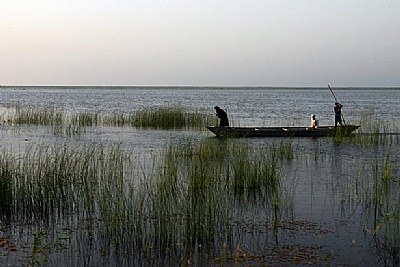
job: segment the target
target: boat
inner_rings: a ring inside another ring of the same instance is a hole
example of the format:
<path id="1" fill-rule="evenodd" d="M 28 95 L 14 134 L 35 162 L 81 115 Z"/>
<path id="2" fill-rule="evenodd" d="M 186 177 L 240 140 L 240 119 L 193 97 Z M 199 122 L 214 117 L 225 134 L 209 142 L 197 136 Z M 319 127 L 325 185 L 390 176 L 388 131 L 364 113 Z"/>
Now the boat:
<path id="1" fill-rule="evenodd" d="M 341 126 L 320 126 L 316 128 L 304 127 L 238 127 L 228 127 L 210 126 L 206 126 L 208 130 L 212 132 L 218 137 L 224 138 L 229 137 L 316 137 L 341 136 L 348 136 L 361 126 L 355 125 L 343 125 Z"/>

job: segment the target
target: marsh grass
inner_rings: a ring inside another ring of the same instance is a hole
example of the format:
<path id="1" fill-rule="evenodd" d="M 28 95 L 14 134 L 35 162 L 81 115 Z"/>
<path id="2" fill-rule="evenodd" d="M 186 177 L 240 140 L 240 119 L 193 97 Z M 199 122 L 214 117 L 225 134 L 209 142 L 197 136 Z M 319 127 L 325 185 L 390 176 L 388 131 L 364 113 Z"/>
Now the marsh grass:
<path id="1" fill-rule="evenodd" d="M 201 128 L 207 125 L 212 125 L 215 120 L 214 116 L 197 113 L 192 113 L 184 111 L 181 107 L 163 107 L 162 108 L 150 109 L 146 109 L 138 111 L 131 117 L 131 124 L 136 127 L 145 128 L 160 128 L 164 129 L 189 128 Z"/>
<path id="2" fill-rule="evenodd" d="M 84 132 L 85 134 L 86 130 L 85 127 L 81 127 L 81 126 L 70 123 L 63 125 L 52 125 L 48 130 L 48 132 L 56 136 L 81 136 Z"/>
<path id="3" fill-rule="evenodd" d="M 82 127 L 93 126 L 100 126 L 102 125 L 103 117 L 100 112 L 91 112 L 85 111 L 87 112 L 80 112 L 77 114 L 73 114 L 71 120 L 71 124 L 74 126 Z"/>
<path id="4" fill-rule="evenodd" d="M 134 251 L 129 262 L 138 264 L 144 261 L 149 264 L 181 264 L 188 261 L 210 262 L 210 258 L 199 258 L 199 248 L 208 255 L 212 255 L 222 247 L 224 242 L 228 242 L 234 234 L 232 219 L 238 216 L 234 211 L 236 200 L 251 195 L 262 208 L 270 207 L 275 220 L 279 220 L 280 208 L 280 173 L 278 161 L 281 157 L 278 147 L 252 148 L 247 141 L 234 142 L 210 138 L 203 142 L 197 143 L 192 140 L 169 144 L 160 155 L 153 159 L 156 163 L 152 172 L 142 172 L 140 163 L 133 153 L 129 153 L 120 147 L 112 147 L 96 144 L 73 146 L 66 143 L 53 145 L 39 144 L 31 145 L 19 159 L 3 151 L 0 158 L 1 182 L 1 208 L 9 210 L 9 219 L 30 225 L 45 224 L 50 228 L 68 218 L 80 223 L 79 228 L 89 229 L 79 233 L 84 236 L 89 232 L 98 235 L 98 245 L 104 253 L 121 253 L 125 251 Z M 40 233 L 33 238 L 37 245 L 33 249 L 32 260 L 37 259 L 36 255 L 42 255 L 43 244 L 56 242 L 51 240 L 42 243 L 44 236 Z M 230 243 L 229 247 L 233 249 L 235 245 Z M 46 254 L 46 259 L 51 256 Z"/>
<path id="5" fill-rule="evenodd" d="M 204 114 L 200 112 L 189 112 L 180 107 L 171 107 L 149 108 L 133 112 L 123 113 L 103 114 L 99 112 L 88 112 L 88 111 L 71 114 L 68 112 L 51 107 L 24 107 L 16 106 L 14 114 L 11 120 L 16 124 L 50 125 L 63 127 L 63 129 L 97 126 L 116 126 L 121 127 L 126 126 L 142 128 L 169 129 L 186 129 L 190 128 L 197 129 L 201 129 L 208 125 L 213 125 L 215 122 L 215 116 L 208 114 Z M 64 132 L 59 130 L 58 133 Z"/>
<path id="6" fill-rule="evenodd" d="M 395 124 L 391 122 L 387 121 L 374 117 L 364 117 L 361 121 L 356 124 L 361 125 L 361 129 L 358 129 L 357 133 L 346 139 L 347 142 L 352 142 L 360 145 L 365 147 L 372 146 L 392 145 L 400 143 L 400 134 L 399 127 Z"/>
<path id="7" fill-rule="evenodd" d="M 14 167 L 12 158 L 7 152 L 3 151 L 0 157 L 0 214 L 3 216 L 1 217 L 11 215 L 13 198 L 12 195 L 13 177 Z"/>
<path id="8" fill-rule="evenodd" d="M 33 242 L 31 251 L 29 267 L 39 266 L 43 266 L 48 265 L 48 263 L 51 253 L 60 251 L 69 248 L 65 244 L 69 237 L 68 235 L 57 236 L 55 239 L 48 243 L 48 238 L 49 234 L 48 232 L 40 229 L 38 229 L 33 232 Z"/>
<path id="9" fill-rule="evenodd" d="M 369 236 L 380 253 L 383 261 L 387 262 L 387 265 L 397 265 L 400 261 L 400 253 L 399 249 L 400 241 L 400 181 L 398 175 L 399 166 L 391 152 L 388 152 L 384 157 L 374 160 L 368 164 L 359 164 L 363 169 L 359 171 L 356 178 L 350 182 L 348 186 L 349 194 L 346 198 L 348 202 L 356 203 L 360 203 L 363 209 L 362 213 L 365 217 L 365 227 L 364 232 Z"/>
<path id="10" fill-rule="evenodd" d="M 374 215 L 372 236 L 376 245 L 381 248 L 383 248 L 383 251 L 393 264 L 400 264 L 400 252 L 399 248 L 400 242 L 400 194 L 399 177 L 396 176 L 396 171 L 399 166 L 394 165 L 390 153 L 380 163 L 376 162 L 372 164 L 373 186 L 372 206 Z"/>
<path id="11" fill-rule="evenodd" d="M 12 120 L 15 124 L 22 124 L 45 125 L 53 125 L 57 124 L 59 125 L 63 123 L 63 112 L 58 110 L 53 107 L 48 107 L 44 108 L 40 107 L 32 107 L 22 108 L 19 106 L 15 106 L 15 114 Z"/>

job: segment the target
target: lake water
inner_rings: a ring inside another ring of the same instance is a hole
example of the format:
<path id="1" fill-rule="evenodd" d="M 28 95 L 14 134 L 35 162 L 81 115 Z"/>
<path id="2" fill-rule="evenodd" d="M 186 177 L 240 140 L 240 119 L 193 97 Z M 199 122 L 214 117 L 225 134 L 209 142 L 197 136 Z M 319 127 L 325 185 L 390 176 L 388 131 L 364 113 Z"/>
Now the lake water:
<path id="1" fill-rule="evenodd" d="M 285 200 L 284 221 L 273 238 L 269 227 L 265 227 L 266 216 L 270 211 L 255 208 L 244 210 L 240 218 L 237 234 L 233 236 L 232 244 L 241 244 L 241 250 L 253 255 L 264 255 L 263 263 L 269 265 L 267 256 L 259 251 L 274 250 L 277 246 L 283 250 L 291 248 L 292 261 L 284 261 L 274 258 L 270 262 L 273 266 L 286 265 L 378 266 L 399 265 L 400 243 L 385 240 L 386 234 L 400 237 L 399 232 L 384 226 L 389 221 L 371 214 L 371 200 L 366 200 L 367 195 L 375 192 L 369 182 L 374 180 L 374 165 L 383 173 L 386 158 L 390 163 L 392 184 L 390 211 L 386 216 L 394 226 L 399 227 L 400 201 L 399 194 L 395 192 L 400 182 L 400 160 L 399 138 L 394 136 L 390 142 L 378 145 L 365 146 L 352 142 L 337 142 L 330 138 L 311 139 L 307 138 L 292 138 L 288 140 L 293 148 L 294 156 L 292 160 L 281 165 L 280 169 L 283 187 L 289 197 Z M 70 113 L 87 111 L 107 114 L 127 112 L 148 108 L 179 106 L 186 110 L 214 114 L 213 106 L 217 105 L 227 111 L 231 124 L 235 126 L 305 126 L 310 124 L 310 114 L 315 114 L 319 120 L 320 125 L 334 125 L 333 105 L 335 100 L 328 88 L 237 88 L 109 87 L 0 87 L 0 116 L 11 116 L 13 106 L 30 107 L 53 107 Z M 128 151 L 133 150 L 144 157 L 159 151 L 169 143 L 189 139 L 200 143 L 214 136 L 206 130 L 165 130 L 137 129 L 133 127 L 88 127 L 81 136 L 58 136 L 47 131 L 45 126 L 15 125 L 0 125 L 1 142 L 0 147 L 16 154 L 24 152 L 27 146 L 41 142 L 85 144 L 92 142 L 114 146 L 119 145 Z M 343 105 L 343 116 L 347 124 L 360 124 L 369 119 L 389 124 L 392 130 L 397 131 L 400 126 L 400 89 L 381 88 L 333 89 L 336 97 Z M 33 231 L 29 226 L 10 227 L 3 223 L 0 227 L 0 237 L 5 237 L 18 247 L 16 252 L 10 252 L 0 245 L 0 264 L 23 265 L 28 261 L 32 240 L 24 236 Z M 103 264 L 114 266 L 121 262 L 112 257 L 102 257 L 99 252 L 92 252 L 86 248 L 87 254 L 79 257 L 95 257 L 90 261 L 80 262 L 73 252 L 57 253 L 49 259 L 49 264 L 95 266 Z M 273 138 L 255 138 L 247 141 L 254 147 L 263 147 L 273 144 L 279 144 L 281 140 Z M 320 252 L 301 252 L 302 248 L 306 250 L 316 249 Z M 71 251 L 78 250 L 79 245 L 70 245 Z M 246 263 L 257 264 L 257 256 Z M 205 263 L 198 259 L 193 264 L 198 266 Z M 308 255 L 308 260 L 300 258 L 301 253 Z M 241 142 L 242 140 L 231 139 L 227 142 Z M 228 265 L 233 265 L 238 262 L 230 261 Z M 300 252 L 296 255 L 292 255 L 296 249 Z"/>
<path id="2" fill-rule="evenodd" d="M 310 114 L 315 113 L 321 125 L 329 125 L 333 123 L 333 110 L 334 98 L 328 88 L 312 89 L 244 88 L 158 88 L 154 87 L 124 88 L 90 87 L 83 88 L 77 87 L 70 88 L 66 87 L 49 88 L 33 87 L 2 87 L 0 93 L 0 107 L 10 104 L 17 104 L 23 106 L 51 106 L 62 109 L 73 111 L 127 112 L 143 108 L 166 106 L 180 106 L 190 110 L 198 110 L 213 113 L 213 106 L 218 105 L 227 111 L 230 118 L 236 126 L 247 126 L 276 125 L 280 126 L 284 123 L 294 123 L 298 125 L 308 125 Z M 390 89 L 369 89 L 353 89 L 333 90 L 337 99 L 344 105 L 343 112 L 345 120 L 349 122 L 355 122 L 364 116 L 375 114 L 380 118 L 398 121 L 400 116 L 400 90 Z"/>

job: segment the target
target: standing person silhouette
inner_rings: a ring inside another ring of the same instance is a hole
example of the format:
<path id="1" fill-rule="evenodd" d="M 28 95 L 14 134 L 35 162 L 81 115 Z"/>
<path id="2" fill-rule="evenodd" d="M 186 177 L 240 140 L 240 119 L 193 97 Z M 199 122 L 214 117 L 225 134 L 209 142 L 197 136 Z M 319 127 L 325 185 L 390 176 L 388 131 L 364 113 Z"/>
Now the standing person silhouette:
<path id="1" fill-rule="evenodd" d="M 339 102 L 335 102 L 335 108 L 334 106 L 335 116 L 335 127 L 337 127 L 337 124 L 341 124 L 339 125 L 342 126 L 342 115 L 341 110 L 343 106 Z"/>
<path id="2" fill-rule="evenodd" d="M 226 112 L 218 106 L 215 106 L 214 108 L 216 112 L 216 116 L 220 119 L 220 127 L 228 127 L 229 125 L 228 117 Z"/>

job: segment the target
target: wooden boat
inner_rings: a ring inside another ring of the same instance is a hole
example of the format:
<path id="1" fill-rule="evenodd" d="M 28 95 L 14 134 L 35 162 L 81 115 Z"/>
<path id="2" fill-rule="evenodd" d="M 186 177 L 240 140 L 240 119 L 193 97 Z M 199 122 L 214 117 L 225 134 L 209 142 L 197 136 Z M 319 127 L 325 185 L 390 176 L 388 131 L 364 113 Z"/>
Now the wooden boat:
<path id="1" fill-rule="evenodd" d="M 341 136 L 348 136 L 353 132 L 361 126 L 355 125 L 345 125 L 337 127 L 331 126 L 320 126 L 314 129 L 307 127 L 229 127 L 207 126 L 208 130 L 212 132 L 218 137 L 285 137 L 323 137 L 340 135 Z"/>

